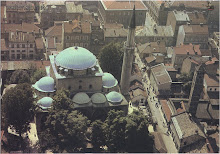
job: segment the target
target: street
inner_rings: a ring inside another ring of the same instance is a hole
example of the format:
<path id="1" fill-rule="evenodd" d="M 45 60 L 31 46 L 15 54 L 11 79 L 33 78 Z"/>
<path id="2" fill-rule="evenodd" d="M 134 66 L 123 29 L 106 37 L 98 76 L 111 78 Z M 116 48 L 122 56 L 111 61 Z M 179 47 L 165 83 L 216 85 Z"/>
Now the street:
<path id="1" fill-rule="evenodd" d="M 151 109 L 152 117 L 155 117 L 152 119 L 156 119 L 158 125 L 157 126 L 157 130 L 161 135 L 165 145 L 168 153 L 176 153 L 178 152 L 176 148 L 171 135 L 167 134 L 168 129 L 167 126 L 166 121 L 163 116 L 163 112 L 159 103 L 159 101 L 156 95 L 153 91 L 153 87 L 151 86 L 150 81 L 146 72 L 142 72 L 143 78 L 143 82 L 142 82 L 144 86 L 146 91 L 149 95 L 147 100 L 150 108 Z M 140 69 L 144 67 L 145 66 L 142 62 L 140 58 L 138 53 L 135 53 L 135 61 L 138 65 Z"/>

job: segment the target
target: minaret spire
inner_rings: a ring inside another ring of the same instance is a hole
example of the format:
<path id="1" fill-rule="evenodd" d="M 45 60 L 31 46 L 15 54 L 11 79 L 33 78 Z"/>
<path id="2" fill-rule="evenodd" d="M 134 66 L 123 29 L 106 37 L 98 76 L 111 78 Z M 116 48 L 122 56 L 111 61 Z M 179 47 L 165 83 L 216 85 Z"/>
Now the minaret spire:
<path id="1" fill-rule="evenodd" d="M 130 84 L 130 78 L 132 69 L 133 57 L 135 46 L 135 30 L 136 26 L 135 17 L 135 4 L 133 10 L 133 11 L 129 27 L 129 33 L 128 31 L 127 41 L 125 43 L 124 49 L 125 49 L 124 53 L 122 69 L 121 79 L 120 83 L 121 87 L 121 93 L 124 95 L 128 95 Z"/>
<path id="2" fill-rule="evenodd" d="M 135 14 L 135 5 L 134 5 L 132 17 L 130 23 L 129 28 L 135 29 L 136 27 Z"/>

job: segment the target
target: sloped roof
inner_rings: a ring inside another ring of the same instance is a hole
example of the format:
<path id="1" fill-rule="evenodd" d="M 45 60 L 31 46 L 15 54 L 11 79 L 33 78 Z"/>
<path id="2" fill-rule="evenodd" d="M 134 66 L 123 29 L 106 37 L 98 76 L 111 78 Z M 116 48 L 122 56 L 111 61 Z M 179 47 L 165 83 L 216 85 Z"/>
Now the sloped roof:
<path id="1" fill-rule="evenodd" d="M 161 85 L 162 84 L 169 83 L 169 82 L 171 83 L 172 81 L 166 69 L 167 68 L 165 68 L 163 63 L 156 65 L 152 67 L 151 68 L 153 74 L 156 80 L 157 84 Z"/>
<path id="2" fill-rule="evenodd" d="M 64 22 L 64 32 L 67 33 L 72 33 L 73 31 L 73 29 L 78 28 L 83 31 L 81 32 L 83 33 L 87 33 L 87 34 L 91 33 L 91 26 L 89 22 L 85 22 L 81 24 L 81 27 L 79 22 L 78 20 L 74 20 L 74 21 L 71 22 L 73 23 L 68 22 Z"/>
<path id="3" fill-rule="evenodd" d="M 38 49 L 44 49 L 45 46 L 44 45 L 43 38 L 36 38 L 35 41 L 37 50 Z"/>
<path id="4" fill-rule="evenodd" d="M 191 25 L 192 24 L 201 24 L 199 23 L 207 24 L 207 19 L 205 15 L 201 12 L 190 12 L 188 13 L 187 13 L 189 17 Z"/>
<path id="5" fill-rule="evenodd" d="M 135 9 L 138 10 L 147 10 L 147 9 L 145 5 L 141 0 L 130 1 L 126 1 L 110 0 L 112 1 L 106 0 L 101 0 L 102 5 L 104 6 L 105 10 L 132 10 L 135 4 Z"/>
<path id="6" fill-rule="evenodd" d="M 185 112 L 174 116 L 171 118 L 173 123 L 174 123 L 174 126 L 177 131 L 177 133 L 180 139 L 186 138 L 190 136 L 195 135 L 198 133 L 198 135 L 205 138 L 205 135 L 195 122 L 191 121 L 188 114 Z"/>
<path id="7" fill-rule="evenodd" d="M 106 28 L 104 32 L 106 38 L 107 37 L 127 37 L 128 33 L 128 30 L 123 28 Z"/>
<path id="8" fill-rule="evenodd" d="M 199 25 L 183 25 L 184 32 L 187 34 L 203 34 L 208 35 L 208 26 L 206 25 L 201 25 L 203 26 Z"/>
<path id="9" fill-rule="evenodd" d="M 198 104 L 196 112 L 196 117 L 199 119 L 205 119 L 212 120 L 210 119 L 218 120 L 219 118 L 219 109 L 217 105 L 217 108 L 214 108 L 210 103 L 206 101 L 207 102 L 201 102 L 201 100 Z"/>
<path id="10" fill-rule="evenodd" d="M 55 25 L 51 27 L 46 30 L 45 31 L 45 35 L 46 37 L 51 36 L 62 36 L 62 24 L 58 25 Z"/>
<path id="11" fill-rule="evenodd" d="M 188 51 L 189 55 L 196 55 L 197 52 L 197 55 L 201 55 L 201 52 L 199 48 L 199 45 L 191 45 L 193 44 L 185 45 L 183 44 L 179 46 L 172 48 L 174 49 L 174 53 L 176 54 L 187 55 L 187 53 Z"/>
<path id="12" fill-rule="evenodd" d="M 210 87 L 214 86 L 212 87 L 218 87 L 219 85 L 219 78 L 210 76 L 207 74 L 205 74 L 204 77 L 204 79 L 208 87 L 210 86 Z"/>

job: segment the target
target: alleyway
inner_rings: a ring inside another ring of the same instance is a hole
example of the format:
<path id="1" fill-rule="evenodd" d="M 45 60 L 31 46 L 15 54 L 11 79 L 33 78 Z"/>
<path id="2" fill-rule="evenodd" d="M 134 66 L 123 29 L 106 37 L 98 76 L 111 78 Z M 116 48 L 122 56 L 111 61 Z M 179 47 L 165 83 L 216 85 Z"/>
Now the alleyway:
<path id="1" fill-rule="evenodd" d="M 166 147 L 168 151 L 166 152 L 171 153 L 177 153 L 177 150 L 174 143 L 172 139 L 172 136 L 167 134 L 168 129 L 166 126 L 166 122 L 163 116 L 163 113 L 161 109 L 161 105 L 158 103 L 159 101 L 157 97 L 154 93 L 153 91 L 153 87 L 150 85 L 150 81 L 148 77 L 147 73 L 143 72 L 143 82 L 142 82 L 144 86 L 147 93 L 149 93 L 148 98 L 148 103 L 152 113 L 153 119 L 156 119 L 157 123 L 158 123 L 156 132 L 157 130 L 160 134 L 161 133 L 162 138 Z M 144 67 L 144 65 L 141 60 L 138 53 L 135 53 L 136 58 L 135 61 L 138 65 L 140 69 Z M 155 104 L 157 103 L 158 105 Z"/>

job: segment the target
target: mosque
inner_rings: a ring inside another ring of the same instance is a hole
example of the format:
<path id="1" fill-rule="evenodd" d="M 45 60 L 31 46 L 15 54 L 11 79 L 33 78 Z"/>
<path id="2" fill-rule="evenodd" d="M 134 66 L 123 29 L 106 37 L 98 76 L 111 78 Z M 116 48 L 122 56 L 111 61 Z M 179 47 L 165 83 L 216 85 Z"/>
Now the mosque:
<path id="1" fill-rule="evenodd" d="M 134 39 L 135 19 L 134 17 L 135 9 L 134 9 L 129 30 L 128 38 L 125 44 L 125 51 L 123 64 L 121 82 L 125 85 L 121 85 L 121 87 L 124 87 L 121 92 L 118 82 L 112 74 L 105 72 L 103 72 L 95 55 L 88 50 L 84 48 L 76 46 L 67 48 L 56 55 L 49 55 L 50 64 L 47 68 L 47 76 L 42 78 L 38 81 L 32 86 L 34 90 L 35 96 L 39 110 L 35 118 L 37 125 L 40 124 L 46 115 L 53 102 L 52 98 L 55 94 L 57 90 L 66 89 L 70 90 L 70 98 L 74 105 L 74 109 L 78 110 L 90 118 L 94 118 L 101 117 L 103 113 L 107 113 L 110 109 L 119 109 L 127 112 L 128 108 L 128 103 L 123 95 L 128 93 L 129 80 L 129 75 L 131 71 L 131 66 L 132 62 L 128 59 L 132 59 L 132 57 L 125 57 L 133 54 L 128 53 L 133 53 L 134 47 Z"/>

